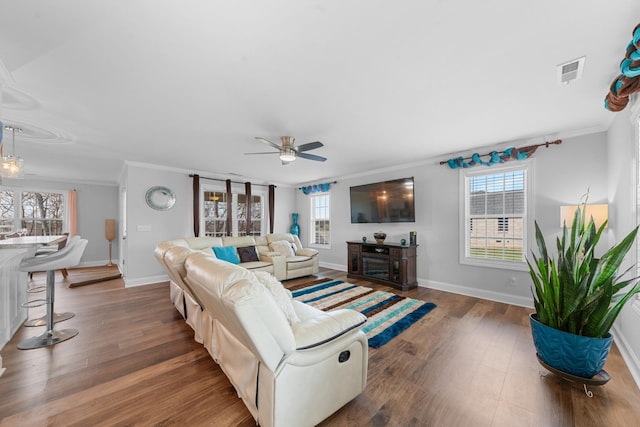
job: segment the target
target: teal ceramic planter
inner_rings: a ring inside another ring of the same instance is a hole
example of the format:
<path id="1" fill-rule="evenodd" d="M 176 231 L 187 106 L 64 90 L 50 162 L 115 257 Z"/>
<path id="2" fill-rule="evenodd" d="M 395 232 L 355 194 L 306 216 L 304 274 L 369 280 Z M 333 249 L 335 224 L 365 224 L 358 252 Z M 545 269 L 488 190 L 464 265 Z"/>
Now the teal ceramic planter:
<path id="1" fill-rule="evenodd" d="M 536 313 L 530 315 L 530 321 L 534 345 L 540 359 L 548 365 L 560 371 L 584 378 L 592 378 L 602 370 L 606 361 L 612 342 L 611 333 L 604 338 L 596 338 L 577 335 L 555 329 L 541 323 L 537 319 Z"/>

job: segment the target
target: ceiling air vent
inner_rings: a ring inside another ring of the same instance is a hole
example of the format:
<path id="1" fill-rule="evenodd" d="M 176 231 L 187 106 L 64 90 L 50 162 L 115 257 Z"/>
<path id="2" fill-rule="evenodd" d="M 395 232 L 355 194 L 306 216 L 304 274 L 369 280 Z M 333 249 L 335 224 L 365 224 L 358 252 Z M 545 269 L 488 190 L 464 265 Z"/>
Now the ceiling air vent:
<path id="1" fill-rule="evenodd" d="M 557 81 L 559 85 L 566 84 L 574 80 L 581 78 L 584 67 L 586 57 L 584 55 L 583 57 L 561 64 L 557 66 Z"/>

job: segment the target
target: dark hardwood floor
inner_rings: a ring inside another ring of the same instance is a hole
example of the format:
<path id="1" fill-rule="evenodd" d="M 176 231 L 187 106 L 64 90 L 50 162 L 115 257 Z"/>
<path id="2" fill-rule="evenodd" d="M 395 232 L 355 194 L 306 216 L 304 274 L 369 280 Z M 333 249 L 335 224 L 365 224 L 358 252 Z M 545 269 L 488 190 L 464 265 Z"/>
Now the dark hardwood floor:
<path id="1" fill-rule="evenodd" d="M 72 311 L 77 315 L 56 328 L 79 328 L 79 336 L 52 347 L 33 350 L 16 350 L 19 340 L 41 333 L 44 328 L 21 328 L 13 339 L 0 351 L 6 371 L 0 378 L 0 426 L 170 426 L 251 426 L 255 423 L 221 370 L 202 346 L 193 340 L 193 333 L 170 303 L 167 283 L 125 289 L 121 279 L 69 289 L 58 272 L 55 311 Z M 369 373 L 366 391 L 321 424 L 325 426 L 530 426 L 543 427 L 566 426 L 640 426 L 640 392 L 614 344 L 605 368 L 613 379 L 603 387 L 590 387 L 594 397 L 588 398 L 581 385 L 564 381 L 545 371 L 536 361 L 528 321 L 528 309 L 418 287 L 404 295 L 436 303 L 438 307 L 414 325 L 380 349 L 369 349 Z M 346 280 L 346 273 L 322 268 L 321 275 Z M 354 283 L 394 291 L 369 282 L 349 280 Z M 33 282 L 44 282 L 44 274 L 37 273 Z M 31 309 L 31 318 L 44 312 L 40 309 Z M 289 281 L 286 285 L 298 283 L 309 278 Z"/>

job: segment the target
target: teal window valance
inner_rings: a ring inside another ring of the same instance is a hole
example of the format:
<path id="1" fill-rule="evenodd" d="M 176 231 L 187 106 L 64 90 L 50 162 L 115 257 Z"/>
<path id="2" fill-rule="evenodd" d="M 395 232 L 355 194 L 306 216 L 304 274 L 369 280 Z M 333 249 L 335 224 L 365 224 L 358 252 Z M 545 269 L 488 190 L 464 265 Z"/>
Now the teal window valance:
<path id="1" fill-rule="evenodd" d="M 328 192 L 332 183 L 336 184 L 336 181 L 328 183 L 316 184 L 300 187 L 299 189 L 306 195 L 323 192 Z"/>
<path id="2" fill-rule="evenodd" d="M 529 158 L 534 154 L 538 147 L 543 146 L 548 147 L 553 144 L 559 145 L 563 142 L 560 139 L 555 141 L 549 142 L 519 148 L 511 147 L 501 152 L 493 151 L 486 154 L 482 154 L 475 153 L 471 156 L 466 158 L 462 156 L 439 162 L 442 165 L 447 164 L 451 169 L 462 168 L 468 168 L 477 165 L 491 166 L 497 164 L 510 160 L 523 160 Z M 486 157 L 488 160 L 482 160 L 482 157 Z"/>

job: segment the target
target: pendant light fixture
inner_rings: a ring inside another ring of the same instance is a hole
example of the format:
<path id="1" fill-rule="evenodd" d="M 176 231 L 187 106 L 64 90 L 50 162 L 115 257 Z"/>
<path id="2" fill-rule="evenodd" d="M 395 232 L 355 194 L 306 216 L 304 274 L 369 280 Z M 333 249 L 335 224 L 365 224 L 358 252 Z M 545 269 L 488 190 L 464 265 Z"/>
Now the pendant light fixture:
<path id="1" fill-rule="evenodd" d="M 12 151 L 10 155 L 3 155 L 1 164 L 0 165 L 0 176 L 3 178 L 7 178 L 20 179 L 24 177 L 24 160 L 20 157 L 15 157 L 15 132 L 22 132 L 22 129 L 11 126 L 6 126 L 3 128 L 12 132 Z"/>

